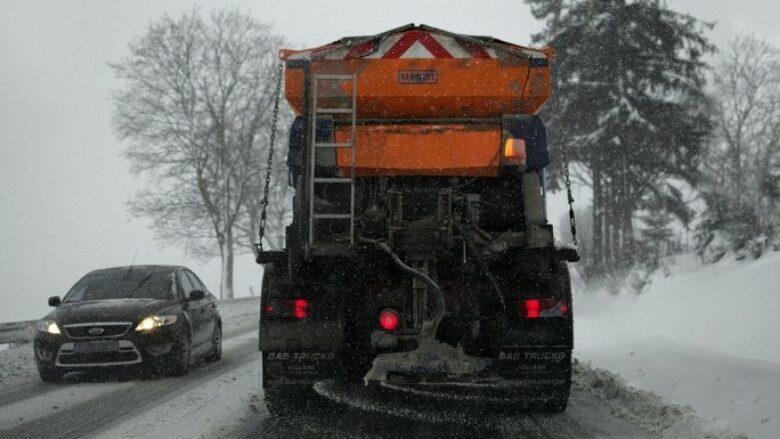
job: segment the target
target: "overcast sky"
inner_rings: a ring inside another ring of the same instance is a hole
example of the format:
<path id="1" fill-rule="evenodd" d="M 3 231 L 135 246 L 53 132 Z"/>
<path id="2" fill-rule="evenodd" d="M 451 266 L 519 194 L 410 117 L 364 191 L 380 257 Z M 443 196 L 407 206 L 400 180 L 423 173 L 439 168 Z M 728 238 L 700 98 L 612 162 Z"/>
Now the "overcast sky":
<path id="1" fill-rule="evenodd" d="M 214 293 L 218 294 L 219 261 L 202 262 L 189 258 L 181 248 L 159 248 L 144 220 L 130 219 L 124 203 L 144 184 L 131 174 L 110 125 L 110 91 L 118 86 L 107 63 L 126 56 L 128 41 L 143 34 L 148 24 L 166 13 L 177 15 L 193 6 L 189 0 L 119 0 L 64 1 L 0 0 L 0 322 L 37 318 L 46 313 L 46 297 L 64 294 L 77 279 L 94 268 L 129 264 L 137 249 L 137 263 L 187 264 L 202 276 Z M 205 10 L 227 3 L 235 4 L 265 22 L 271 23 L 297 47 L 319 45 L 346 36 L 375 33 L 409 23 L 423 23 L 457 32 L 492 36 L 521 44 L 529 44 L 529 35 L 541 28 L 522 1 L 324 1 L 260 1 L 194 2 Z M 780 46 L 780 32 L 776 24 L 779 10 L 776 0 L 732 1 L 669 0 L 670 6 L 718 24 L 710 37 L 719 45 L 738 32 L 749 31 Z M 250 257 L 241 257 L 236 264 L 236 294 L 248 296 L 250 285 L 257 291 L 259 272 Z"/>

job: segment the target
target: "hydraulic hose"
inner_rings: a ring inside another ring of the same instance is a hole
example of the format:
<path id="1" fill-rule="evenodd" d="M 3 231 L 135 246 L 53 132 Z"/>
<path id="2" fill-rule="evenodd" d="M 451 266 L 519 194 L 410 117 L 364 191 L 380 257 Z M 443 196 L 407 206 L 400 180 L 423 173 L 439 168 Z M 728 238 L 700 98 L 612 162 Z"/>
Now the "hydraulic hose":
<path id="1" fill-rule="evenodd" d="M 472 239 L 461 224 L 456 222 L 452 224 L 456 227 L 466 243 L 467 247 L 469 251 L 477 261 L 483 274 L 485 274 L 491 283 L 496 293 L 498 300 L 501 305 L 503 314 L 505 315 L 507 310 L 505 301 L 502 293 L 495 279 L 484 261 Z"/>
<path id="2" fill-rule="evenodd" d="M 427 338 L 434 339 L 438 326 L 445 314 L 445 306 L 443 293 L 436 282 L 427 275 L 407 265 L 401 259 L 386 242 L 379 240 L 362 237 L 358 237 L 358 241 L 363 243 L 372 244 L 377 248 L 388 254 L 399 268 L 426 283 L 430 288 L 436 292 L 435 297 L 435 306 L 433 318 L 429 320 L 423 320 L 423 326 L 421 330 L 422 336 Z"/>

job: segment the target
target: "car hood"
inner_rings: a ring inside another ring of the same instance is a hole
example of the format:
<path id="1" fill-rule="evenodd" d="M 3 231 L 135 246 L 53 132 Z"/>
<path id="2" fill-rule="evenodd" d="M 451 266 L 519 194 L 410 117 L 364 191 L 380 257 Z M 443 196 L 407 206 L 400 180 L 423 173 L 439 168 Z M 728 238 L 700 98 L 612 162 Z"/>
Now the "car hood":
<path id="1" fill-rule="evenodd" d="M 115 300 L 107 300 L 65 303 L 61 304 L 51 315 L 59 324 L 64 325 L 80 323 L 103 322 L 135 322 L 151 314 L 164 313 L 178 313 L 176 302 L 150 299 L 117 299 Z"/>

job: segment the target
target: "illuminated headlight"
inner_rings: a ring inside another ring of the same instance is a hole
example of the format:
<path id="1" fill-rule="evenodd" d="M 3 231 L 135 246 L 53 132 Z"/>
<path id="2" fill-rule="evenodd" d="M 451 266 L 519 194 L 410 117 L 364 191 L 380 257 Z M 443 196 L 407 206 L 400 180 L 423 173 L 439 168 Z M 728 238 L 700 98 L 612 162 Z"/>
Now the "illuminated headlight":
<path id="1" fill-rule="evenodd" d="M 38 331 L 51 334 L 57 335 L 61 334 L 60 329 L 57 324 L 54 320 L 43 320 L 36 322 L 36 327 Z"/>
<path id="2" fill-rule="evenodd" d="M 177 315 L 167 315 L 159 316 L 153 315 L 145 318 L 136 326 L 135 331 L 149 331 L 159 327 L 176 323 L 177 319 Z"/>

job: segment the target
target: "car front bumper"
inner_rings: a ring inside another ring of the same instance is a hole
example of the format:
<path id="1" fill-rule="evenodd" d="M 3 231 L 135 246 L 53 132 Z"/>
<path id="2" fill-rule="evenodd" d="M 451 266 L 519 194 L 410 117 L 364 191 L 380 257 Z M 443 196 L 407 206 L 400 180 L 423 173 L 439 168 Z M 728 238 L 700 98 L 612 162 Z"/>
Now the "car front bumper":
<path id="1" fill-rule="evenodd" d="M 70 337 L 64 332 L 58 335 L 38 332 L 34 340 L 35 359 L 39 369 L 59 368 L 74 370 L 108 367 L 132 366 L 147 363 L 162 363 L 170 360 L 176 351 L 175 347 L 181 338 L 182 329 L 178 324 L 157 328 L 148 332 L 130 330 L 119 337 L 100 337 L 82 338 Z"/>

